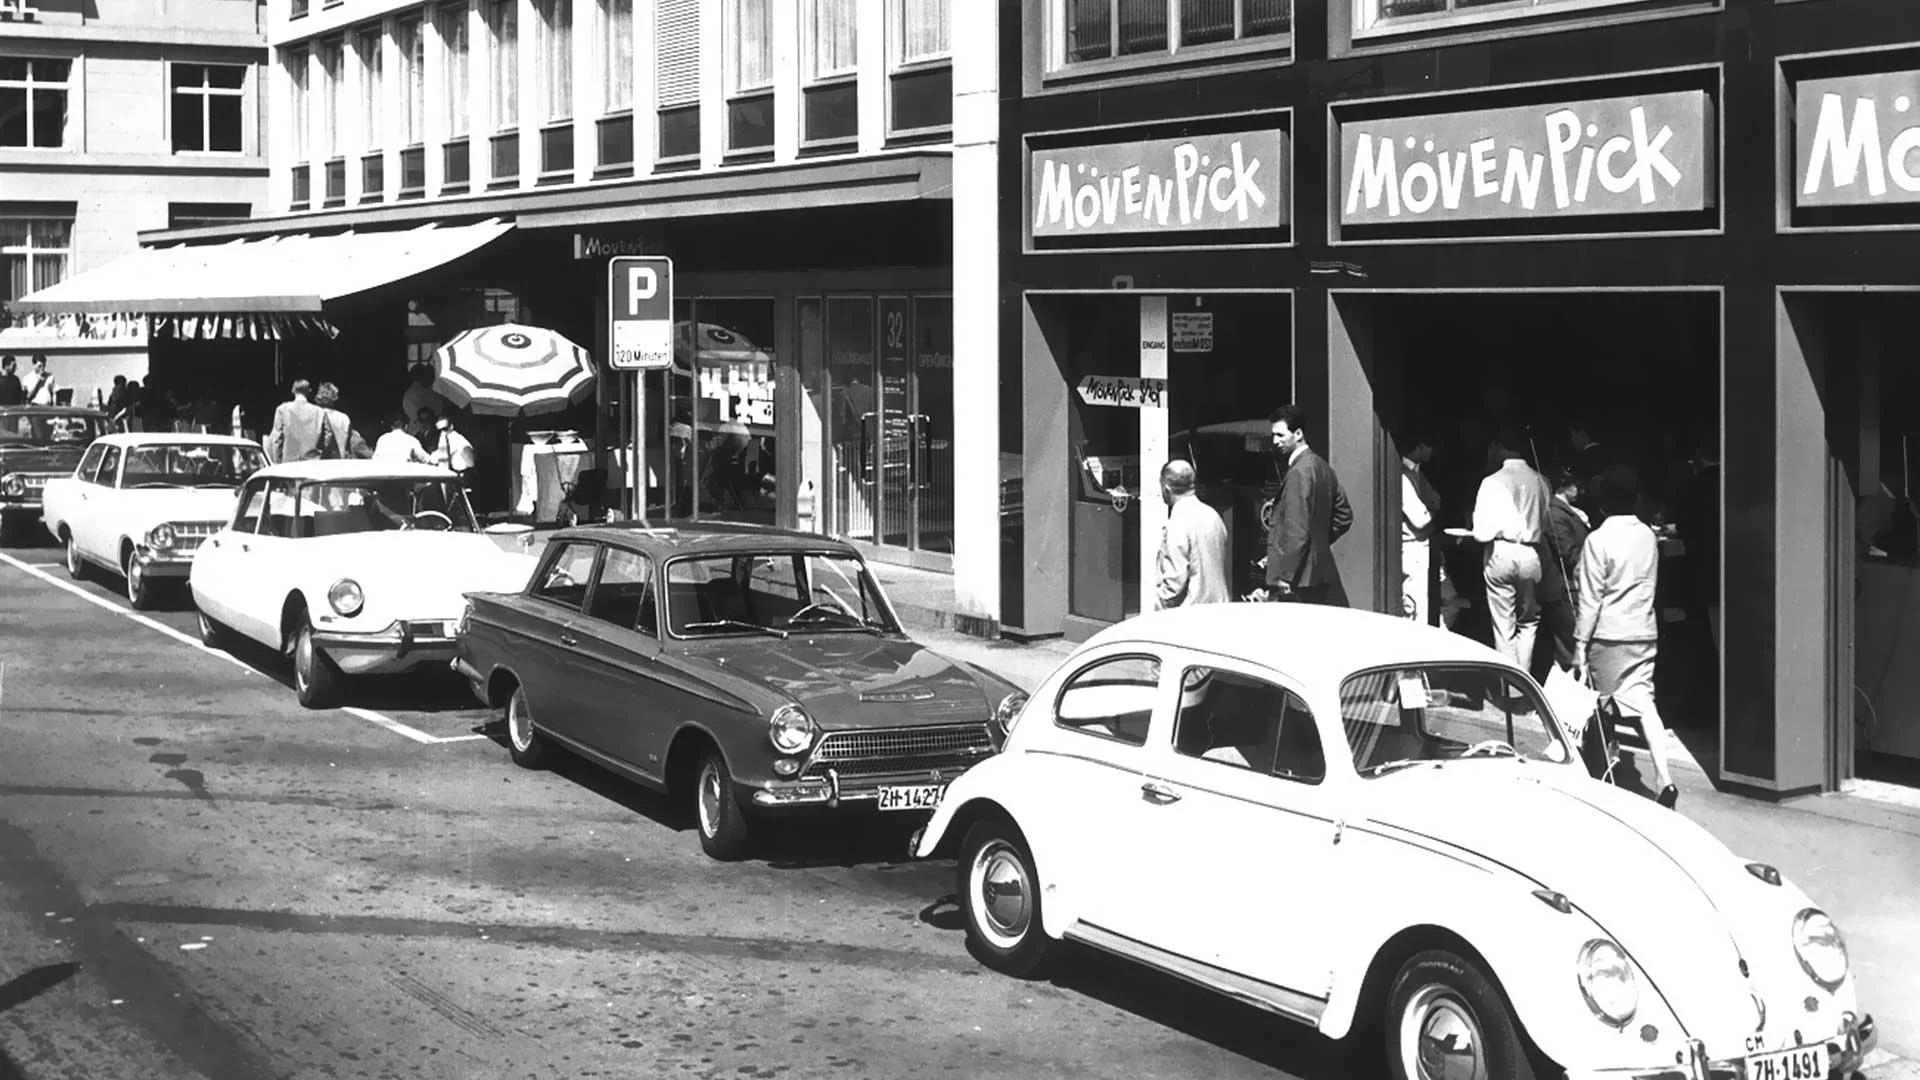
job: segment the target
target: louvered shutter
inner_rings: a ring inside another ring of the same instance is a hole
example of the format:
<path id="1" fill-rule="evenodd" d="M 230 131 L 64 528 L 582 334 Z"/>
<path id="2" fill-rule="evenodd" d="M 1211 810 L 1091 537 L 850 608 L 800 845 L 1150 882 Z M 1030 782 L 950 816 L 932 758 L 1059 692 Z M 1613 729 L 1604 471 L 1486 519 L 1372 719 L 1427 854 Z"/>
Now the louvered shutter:
<path id="1" fill-rule="evenodd" d="M 700 99 L 700 0 L 659 0 L 656 9 L 657 89 L 659 108 L 669 108 L 698 104 Z"/>

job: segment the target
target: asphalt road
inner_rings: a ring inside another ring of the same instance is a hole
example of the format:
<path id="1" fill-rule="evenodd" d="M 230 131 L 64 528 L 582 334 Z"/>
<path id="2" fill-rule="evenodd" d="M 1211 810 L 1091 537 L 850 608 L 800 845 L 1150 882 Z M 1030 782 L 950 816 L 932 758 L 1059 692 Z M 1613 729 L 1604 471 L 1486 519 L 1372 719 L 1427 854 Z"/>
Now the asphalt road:
<path id="1" fill-rule="evenodd" d="M 151 616 L 128 612 L 116 579 L 73 585 L 53 548 L 0 551 L 0 1080 L 593 1077 L 863 1078 L 960 1077 L 1351 1077 L 1371 1074 L 1348 1053 L 1266 1015 L 1089 952 L 1071 951 L 1048 982 L 998 977 L 970 958 L 951 901 L 953 864 L 901 859 L 911 822 L 877 818 L 855 827 L 783 830 L 761 858 L 728 866 L 707 861 L 678 813 L 645 791 L 575 761 L 543 774 L 512 767 L 497 724 L 451 676 L 364 687 L 352 709 L 309 712 L 296 704 L 283 665 L 267 651 L 211 652 L 199 646 L 185 592 Z"/>

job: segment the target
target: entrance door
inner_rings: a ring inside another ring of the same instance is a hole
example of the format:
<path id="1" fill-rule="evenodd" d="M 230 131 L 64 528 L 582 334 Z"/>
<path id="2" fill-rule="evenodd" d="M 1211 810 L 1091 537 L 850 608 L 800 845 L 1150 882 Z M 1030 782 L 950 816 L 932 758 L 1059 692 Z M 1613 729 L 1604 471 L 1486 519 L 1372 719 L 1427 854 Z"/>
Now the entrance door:
<path id="1" fill-rule="evenodd" d="M 774 483 L 777 444 L 775 409 L 775 301 L 770 298 L 701 298 L 676 303 L 676 350 L 669 381 L 671 397 L 667 444 L 669 517 L 774 524 L 776 502 Z"/>

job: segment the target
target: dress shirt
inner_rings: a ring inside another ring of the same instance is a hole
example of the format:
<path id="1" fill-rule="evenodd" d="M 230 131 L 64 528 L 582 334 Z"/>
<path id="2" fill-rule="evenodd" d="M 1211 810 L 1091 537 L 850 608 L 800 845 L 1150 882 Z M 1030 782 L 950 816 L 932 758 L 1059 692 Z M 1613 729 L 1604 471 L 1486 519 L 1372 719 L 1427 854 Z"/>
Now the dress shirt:
<path id="1" fill-rule="evenodd" d="M 1659 557 L 1658 542 L 1653 530 L 1632 514 L 1611 515 L 1587 537 L 1578 567 L 1578 611 L 1575 633 L 1576 641 L 1641 642 L 1658 640 L 1657 609 L 1655 603 Z"/>
<path id="2" fill-rule="evenodd" d="M 1546 534 L 1546 507 L 1551 495 L 1545 480 L 1522 459 L 1506 459 L 1501 469 L 1483 479 L 1479 487 L 1473 514 L 1472 534 L 1474 539 L 1484 543 L 1500 540 L 1529 545 L 1538 544 Z"/>
<path id="3" fill-rule="evenodd" d="M 1402 527 L 1402 542 L 1407 543 L 1425 541 L 1433 535 L 1435 523 L 1433 512 L 1426 499 L 1427 493 L 1421 489 L 1426 483 L 1418 465 L 1403 460 L 1401 505 L 1403 518 Z"/>
<path id="4" fill-rule="evenodd" d="M 429 459 L 418 439 L 405 430 L 390 430 L 377 440 L 372 457 L 377 460 L 392 460 L 419 463 L 426 463 Z"/>
<path id="5" fill-rule="evenodd" d="M 447 467 L 458 473 L 468 472 L 475 467 L 476 457 L 472 443 L 456 430 L 448 429 L 441 432 L 438 445 L 431 455 L 433 463 Z"/>

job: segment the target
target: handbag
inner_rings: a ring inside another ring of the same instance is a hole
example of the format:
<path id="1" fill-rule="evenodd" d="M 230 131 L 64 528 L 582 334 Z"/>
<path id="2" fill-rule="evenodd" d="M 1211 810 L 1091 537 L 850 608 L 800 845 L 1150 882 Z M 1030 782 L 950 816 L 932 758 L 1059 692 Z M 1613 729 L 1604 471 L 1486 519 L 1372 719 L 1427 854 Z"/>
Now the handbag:
<path id="1" fill-rule="evenodd" d="M 1600 695 L 1575 673 L 1562 668 L 1556 663 L 1551 668 L 1542 686 L 1548 705 L 1576 742 L 1584 735 L 1584 726 L 1588 724 L 1597 706 Z"/>
<path id="2" fill-rule="evenodd" d="M 1607 783 L 1615 783 L 1613 772 L 1619 756 L 1619 744 L 1614 732 L 1621 715 L 1619 708 L 1611 695 L 1600 697 L 1579 742 L 1579 750 L 1583 761 L 1592 777 Z"/>

